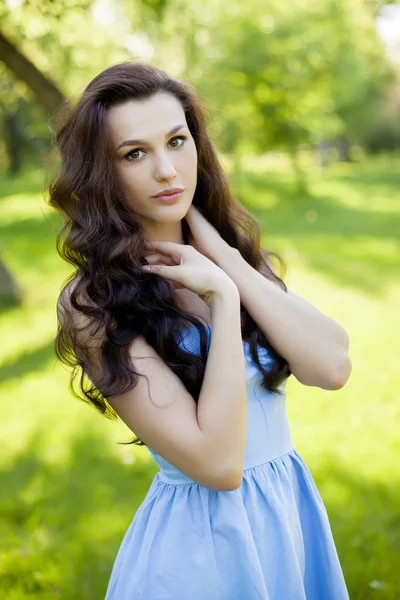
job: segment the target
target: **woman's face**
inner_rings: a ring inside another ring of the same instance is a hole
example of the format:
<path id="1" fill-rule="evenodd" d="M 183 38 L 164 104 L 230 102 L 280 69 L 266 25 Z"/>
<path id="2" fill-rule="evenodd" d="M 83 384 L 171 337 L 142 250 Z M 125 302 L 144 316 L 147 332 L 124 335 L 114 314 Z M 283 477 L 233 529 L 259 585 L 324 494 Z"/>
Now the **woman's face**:
<path id="1" fill-rule="evenodd" d="M 194 140 L 188 128 L 184 111 L 179 101 L 171 93 L 161 92 L 145 100 L 129 100 L 123 104 L 111 107 L 107 112 L 107 126 L 111 153 L 116 171 L 123 185 L 127 200 L 138 216 L 145 231 L 154 239 L 164 231 L 179 224 L 188 211 L 192 202 L 197 182 L 197 152 Z M 174 204 L 164 204 L 152 196 L 168 188 L 184 188 L 183 192 Z"/>

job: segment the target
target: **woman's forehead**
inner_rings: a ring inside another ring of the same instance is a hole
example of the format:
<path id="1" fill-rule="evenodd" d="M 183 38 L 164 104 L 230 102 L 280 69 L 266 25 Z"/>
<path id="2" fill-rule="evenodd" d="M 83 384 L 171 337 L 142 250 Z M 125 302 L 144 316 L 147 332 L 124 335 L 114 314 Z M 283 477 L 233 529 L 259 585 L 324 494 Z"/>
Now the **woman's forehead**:
<path id="1" fill-rule="evenodd" d="M 110 107 L 107 112 L 107 127 L 110 135 L 114 143 L 119 144 L 125 140 L 130 139 L 142 140 L 150 143 L 154 140 L 165 137 L 172 129 L 180 124 L 182 126 L 187 126 L 185 115 L 183 108 L 179 101 L 170 94 L 157 94 L 148 99 L 138 100 L 129 100 L 121 104 Z"/>

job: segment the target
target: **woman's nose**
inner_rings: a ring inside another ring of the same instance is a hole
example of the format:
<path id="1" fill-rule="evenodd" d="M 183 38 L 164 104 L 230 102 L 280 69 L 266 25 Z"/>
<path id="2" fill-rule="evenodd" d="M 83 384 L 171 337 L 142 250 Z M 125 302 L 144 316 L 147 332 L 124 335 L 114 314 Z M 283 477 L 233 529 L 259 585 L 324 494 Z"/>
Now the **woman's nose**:
<path id="1" fill-rule="evenodd" d="M 173 177 L 176 175 L 176 171 L 172 162 L 170 158 L 165 154 L 156 159 L 154 168 L 155 174 L 156 179 L 164 179 Z"/>

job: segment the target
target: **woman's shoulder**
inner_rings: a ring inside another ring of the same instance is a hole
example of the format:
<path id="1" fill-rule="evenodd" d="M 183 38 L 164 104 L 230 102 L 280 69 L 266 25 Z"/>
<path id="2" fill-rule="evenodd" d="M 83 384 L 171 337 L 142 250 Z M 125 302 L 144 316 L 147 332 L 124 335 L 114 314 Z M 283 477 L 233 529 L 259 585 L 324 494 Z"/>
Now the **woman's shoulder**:
<path id="1" fill-rule="evenodd" d="M 92 308 L 96 308 L 95 304 L 85 293 L 81 283 L 82 283 L 82 279 L 81 275 L 77 275 L 65 284 L 58 297 L 56 305 L 57 315 L 62 327 L 64 325 L 69 327 L 72 325 L 79 329 L 88 325 L 94 321 L 89 316 L 89 315 L 77 309 L 71 301 L 72 293 L 77 289 L 76 299 L 79 304 L 83 304 Z"/>

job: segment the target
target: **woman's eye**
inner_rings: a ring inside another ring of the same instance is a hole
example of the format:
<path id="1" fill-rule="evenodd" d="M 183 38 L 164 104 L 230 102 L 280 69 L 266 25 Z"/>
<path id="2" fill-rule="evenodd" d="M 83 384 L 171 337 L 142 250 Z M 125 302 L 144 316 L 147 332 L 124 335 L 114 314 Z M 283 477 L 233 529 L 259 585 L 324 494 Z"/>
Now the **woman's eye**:
<path id="1" fill-rule="evenodd" d="M 140 158 L 134 158 L 133 159 L 132 154 L 140 152 L 144 152 L 144 150 L 140 148 L 132 150 L 123 157 L 128 160 L 130 162 L 134 162 L 138 160 Z M 171 143 L 177 140 L 181 140 L 182 142 L 181 144 L 172 146 L 174 148 L 179 148 L 183 146 L 187 138 L 186 136 L 176 136 L 170 140 L 170 144 Z"/>
<path id="2" fill-rule="evenodd" d="M 181 144 L 178 146 L 173 146 L 175 147 L 179 147 L 184 145 L 186 138 L 187 140 L 186 136 L 178 136 L 173 138 L 172 138 L 171 142 L 177 140 L 182 140 L 182 144 Z"/>
<path id="3" fill-rule="evenodd" d="M 142 152 L 142 150 L 140 149 L 137 149 L 133 150 L 126 154 L 124 157 L 125 158 L 129 161 L 129 160 L 131 157 L 133 153 Z M 138 159 L 133 159 L 133 161 L 137 160 Z"/>

